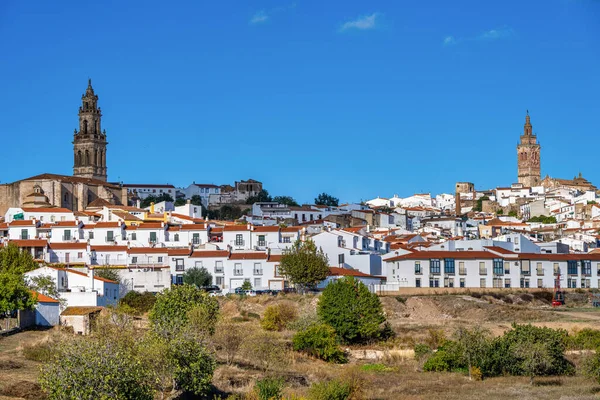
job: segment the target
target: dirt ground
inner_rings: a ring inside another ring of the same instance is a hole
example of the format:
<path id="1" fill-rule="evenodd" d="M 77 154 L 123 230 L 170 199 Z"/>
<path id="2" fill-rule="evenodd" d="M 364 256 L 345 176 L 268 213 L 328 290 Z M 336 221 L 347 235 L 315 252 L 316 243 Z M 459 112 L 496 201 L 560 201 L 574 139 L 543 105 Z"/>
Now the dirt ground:
<path id="1" fill-rule="evenodd" d="M 470 381 L 464 375 L 453 373 L 423 373 L 417 361 L 401 357 L 370 361 L 353 359 L 346 365 L 332 365 L 291 352 L 289 365 L 276 372 L 287 381 L 286 395 L 305 396 L 311 383 L 333 378 L 346 377 L 360 381 L 364 399 L 408 399 L 412 400 L 459 399 L 503 399 L 600 399 L 600 385 L 581 376 L 553 378 L 539 378 L 534 386 L 530 385 L 528 378 L 512 377 L 491 378 L 480 382 Z M 385 297 L 381 299 L 389 321 L 398 337 L 384 348 L 380 343 L 362 347 L 376 350 L 407 349 L 416 343 L 426 341 L 430 329 L 443 331 L 449 338 L 458 326 L 483 326 L 498 336 L 509 328 L 513 322 L 560 328 L 572 331 L 587 327 L 600 329 L 600 310 L 594 310 L 583 302 L 556 310 L 543 301 L 520 301 L 520 295 L 516 294 L 504 300 L 486 296 L 474 297 L 463 295 L 439 296 L 416 296 L 404 298 Z M 0 339 L 0 400 L 17 399 L 39 399 L 43 396 L 36 382 L 40 364 L 25 359 L 20 350 L 24 345 L 42 341 L 50 333 L 46 331 L 28 331 Z M 267 306 L 276 302 L 285 301 L 296 303 L 301 316 L 314 314 L 318 297 L 291 295 L 284 299 L 270 297 L 239 299 L 220 299 L 222 314 L 227 318 L 247 318 L 255 325 Z M 255 379 L 265 376 L 263 372 L 246 363 L 231 366 L 219 365 L 212 382 L 219 393 L 242 393 L 251 388 Z M 366 372 L 359 367 L 366 363 L 380 362 L 390 366 L 385 372 Z M 289 339 L 294 332 L 283 332 L 281 337 Z"/>

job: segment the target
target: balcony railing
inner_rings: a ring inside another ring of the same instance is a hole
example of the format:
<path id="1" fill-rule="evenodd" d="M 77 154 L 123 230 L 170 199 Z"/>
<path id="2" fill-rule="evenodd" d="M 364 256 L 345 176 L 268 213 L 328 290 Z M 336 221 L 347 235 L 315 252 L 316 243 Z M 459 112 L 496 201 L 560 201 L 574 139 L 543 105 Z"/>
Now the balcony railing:
<path id="1" fill-rule="evenodd" d="M 214 272 L 217 274 L 223 274 L 224 272 L 224 268 L 222 267 L 215 267 Z"/>
<path id="2" fill-rule="evenodd" d="M 115 241 L 115 240 L 114 236 L 106 236 L 105 238 L 105 242 L 108 243 L 114 243 Z"/>
<path id="3" fill-rule="evenodd" d="M 254 269 L 253 272 L 254 275 L 263 275 L 263 270 L 261 269 Z"/>
<path id="4" fill-rule="evenodd" d="M 234 276 L 242 276 L 243 274 L 243 270 L 241 269 L 234 269 Z"/>
<path id="5" fill-rule="evenodd" d="M 244 246 L 245 241 L 243 240 L 237 240 L 234 242 L 234 246 Z"/>

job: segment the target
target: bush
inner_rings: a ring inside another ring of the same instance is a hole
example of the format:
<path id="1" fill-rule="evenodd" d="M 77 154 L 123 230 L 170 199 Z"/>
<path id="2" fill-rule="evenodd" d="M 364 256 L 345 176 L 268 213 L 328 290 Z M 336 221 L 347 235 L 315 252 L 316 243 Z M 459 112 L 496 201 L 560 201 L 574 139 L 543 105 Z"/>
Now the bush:
<path id="1" fill-rule="evenodd" d="M 483 377 L 481 370 L 479 367 L 471 367 L 470 370 L 470 375 L 474 381 L 481 381 Z"/>
<path id="2" fill-rule="evenodd" d="M 424 371 L 432 372 L 453 371 L 457 371 L 466 370 L 467 367 L 461 350 L 461 347 L 457 342 L 448 340 L 445 344 L 436 351 L 425 363 L 423 367 Z"/>
<path id="3" fill-rule="evenodd" d="M 414 347 L 415 360 L 419 361 L 433 352 L 432 351 L 431 349 L 428 345 L 424 344 L 417 344 Z"/>
<path id="4" fill-rule="evenodd" d="M 589 377 L 593 379 L 600 384 L 600 351 L 598 351 L 586 359 L 584 363 L 583 370 L 585 374 Z"/>
<path id="5" fill-rule="evenodd" d="M 365 364 L 360 367 L 361 371 L 366 372 L 375 372 L 373 373 L 382 372 L 388 372 L 393 371 L 393 369 L 385 365 L 380 363 L 375 363 L 377 364 Z"/>
<path id="6" fill-rule="evenodd" d="M 156 296 L 149 292 L 144 292 L 142 293 L 134 291 L 130 291 L 120 300 L 120 304 L 126 305 L 132 308 L 138 314 L 143 314 L 151 310 L 154 305 L 156 301 Z"/>
<path id="7" fill-rule="evenodd" d="M 380 325 L 385 322 L 385 318 L 380 300 L 376 294 L 369 292 L 368 288 L 361 282 L 351 277 L 345 277 L 327 285 L 319 300 L 317 312 L 321 320 L 334 328 L 340 340 L 345 343 L 363 342 L 380 337 L 381 333 Z"/>
<path id="8" fill-rule="evenodd" d="M 428 346 L 432 349 L 436 349 L 442 346 L 443 346 L 446 341 L 446 337 L 444 331 L 440 329 L 434 329 L 430 328 L 428 331 L 428 335 L 425 341 Z"/>
<path id="9" fill-rule="evenodd" d="M 265 311 L 263 319 L 261 321 L 261 325 L 265 330 L 280 331 L 287 327 L 287 325 L 298 317 L 297 308 L 293 304 L 287 303 L 281 303 L 269 306 L 268 306 Z"/>
<path id="10" fill-rule="evenodd" d="M 42 362 L 46 362 L 52 359 L 53 355 L 55 354 L 54 345 L 47 341 L 43 341 L 32 345 L 27 345 L 23 347 L 22 351 L 24 358 L 28 360 Z"/>
<path id="11" fill-rule="evenodd" d="M 259 399 L 260 400 L 280 400 L 282 397 L 282 393 L 284 385 L 284 380 L 280 378 L 265 378 L 256 381 L 255 387 L 255 391 Z"/>
<path id="12" fill-rule="evenodd" d="M 217 350 L 221 351 L 225 354 L 226 364 L 231 365 L 234 361 L 241 348 L 247 333 L 247 327 L 241 324 L 230 321 L 220 321 L 217 325 L 212 340 Z"/>
<path id="13" fill-rule="evenodd" d="M 260 331 L 255 334 L 247 338 L 243 344 L 244 353 L 249 360 L 266 372 L 273 369 L 281 367 L 289 362 L 286 345 L 282 342 L 277 334 L 270 332 Z"/>
<path id="14" fill-rule="evenodd" d="M 333 380 L 326 382 L 316 383 L 312 385 L 309 391 L 309 400 L 345 400 L 350 399 L 352 392 L 352 387 L 348 383 L 344 383 L 337 380 Z"/>
<path id="15" fill-rule="evenodd" d="M 338 346 L 335 330 L 331 327 L 325 324 L 315 324 L 305 330 L 299 331 L 293 338 L 293 348 L 297 351 L 301 351 L 328 362 L 343 363 L 347 361 L 345 354 Z"/>
<path id="16" fill-rule="evenodd" d="M 567 337 L 566 344 L 569 349 L 584 350 L 582 349 L 591 350 L 595 350 L 600 348 L 600 330 L 593 329 L 589 328 L 586 328 L 579 331 L 574 334 Z"/>
<path id="17" fill-rule="evenodd" d="M 403 297 L 398 295 L 399 296 L 395 296 L 395 298 L 399 303 L 406 304 L 406 301 L 407 299 Z"/>

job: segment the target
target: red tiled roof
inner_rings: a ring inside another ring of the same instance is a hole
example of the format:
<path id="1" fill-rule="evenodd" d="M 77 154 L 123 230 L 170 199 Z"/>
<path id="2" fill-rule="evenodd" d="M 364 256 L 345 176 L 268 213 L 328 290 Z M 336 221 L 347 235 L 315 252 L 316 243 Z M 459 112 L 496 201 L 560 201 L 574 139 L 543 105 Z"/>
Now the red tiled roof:
<path id="1" fill-rule="evenodd" d="M 247 231 L 249 230 L 247 225 L 245 224 L 243 225 L 230 225 L 223 227 L 224 231 Z"/>
<path id="2" fill-rule="evenodd" d="M 79 224 L 79 222 L 77 221 L 59 221 L 54 224 L 53 227 L 77 227 Z"/>
<path id="3" fill-rule="evenodd" d="M 130 254 L 165 254 L 169 253 L 167 248 L 163 248 L 141 247 L 133 247 L 128 249 L 127 253 Z"/>
<path id="4" fill-rule="evenodd" d="M 110 252 L 125 251 L 127 250 L 127 246 L 109 245 L 94 245 L 96 246 L 91 246 L 91 251 L 104 252 Z"/>
<path id="5" fill-rule="evenodd" d="M 287 227 L 281 228 L 281 232 L 284 233 L 289 233 L 298 232 L 302 230 L 303 228 L 299 226 L 289 226 L 291 227 Z"/>
<path id="6" fill-rule="evenodd" d="M 189 248 L 170 248 L 172 249 L 168 249 L 167 252 L 169 256 L 189 256 L 191 252 L 191 249 Z"/>
<path id="7" fill-rule="evenodd" d="M 225 250 L 206 250 L 202 251 L 194 251 L 190 256 L 190 257 L 195 258 L 204 258 L 227 257 L 229 254 L 229 252 Z"/>
<path id="8" fill-rule="evenodd" d="M 97 222 L 95 225 L 96 228 L 118 228 L 122 226 L 122 223 L 120 222 Z"/>
<path id="9" fill-rule="evenodd" d="M 281 262 L 282 256 L 281 254 L 276 254 L 274 255 L 269 255 L 268 260 L 268 262 Z"/>
<path id="10" fill-rule="evenodd" d="M 4 222 L 5 223 L 0 223 L 0 229 L 8 229 L 8 225 L 9 227 L 8 223 Z"/>
<path id="11" fill-rule="evenodd" d="M 65 208 L 53 207 L 42 207 L 38 208 L 26 207 L 28 208 L 23 208 L 21 209 L 25 212 L 32 213 L 72 213 L 74 212 L 70 210 Z"/>
<path id="12" fill-rule="evenodd" d="M 35 239 L 23 240 L 19 239 L 21 240 L 10 240 L 9 244 L 10 243 L 17 245 L 19 247 L 45 247 L 47 244 L 47 240 L 43 239 Z"/>
<path id="13" fill-rule="evenodd" d="M 15 220 L 11 222 L 10 223 L 9 227 L 16 226 L 33 226 L 37 225 L 37 221 L 31 220 Z"/>
<path id="14" fill-rule="evenodd" d="M 232 253 L 229 257 L 230 260 L 263 260 L 267 259 L 267 253 L 262 252 L 258 253 L 244 253 L 241 252 L 237 253 Z"/>
<path id="15" fill-rule="evenodd" d="M 87 249 L 87 243 L 85 242 L 71 243 L 55 243 L 51 242 L 48 244 L 50 249 L 57 250 L 67 250 L 74 249 L 72 250 L 81 249 Z"/>
<path id="16" fill-rule="evenodd" d="M 59 303 L 59 301 L 54 299 L 50 297 L 35 291 L 31 291 L 38 302 L 43 303 Z"/>
<path id="17" fill-rule="evenodd" d="M 223 227 L 214 227 L 210 229 L 211 234 L 215 233 L 213 234 L 223 233 L 224 229 Z"/>
<path id="18" fill-rule="evenodd" d="M 483 246 L 487 249 L 494 252 L 507 255 L 513 254 L 517 254 L 514 252 L 498 246 Z"/>
<path id="19" fill-rule="evenodd" d="M 361 272 L 357 270 L 337 267 L 329 267 L 330 272 L 329 275 L 332 276 L 345 276 L 362 277 L 379 278 L 379 277 L 371 275 Z"/>
<path id="20" fill-rule="evenodd" d="M 204 224 L 182 224 L 180 228 L 182 230 L 204 230 L 206 229 L 206 225 Z"/>
<path id="21" fill-rule="evenodd" d="M 258 233 L 269 232 L 279 232 L 280 227 L 278 226 L 255 226 L 254 228 L 253 226 L 253 231 Z"/>
<path id="22" fill-rule="evenodd" d="M 417 252 L 410 253 L 387 259 L 385 260 L 388 262 L 417 259 L 415 260 L 438 259 L 449 258 L 461 260 L 462 259 L 487 259 L 502 258 L 502 257 L 488 251 L 415 251 Z"/>
<path id="23" fill-rule="evenodd" d="M 138 229 L 162 229 L 163 227 L 162 223 L 158 222 L 154 222 L 152 223 L 143 223 L 139 225 L 138 224 Z"/>

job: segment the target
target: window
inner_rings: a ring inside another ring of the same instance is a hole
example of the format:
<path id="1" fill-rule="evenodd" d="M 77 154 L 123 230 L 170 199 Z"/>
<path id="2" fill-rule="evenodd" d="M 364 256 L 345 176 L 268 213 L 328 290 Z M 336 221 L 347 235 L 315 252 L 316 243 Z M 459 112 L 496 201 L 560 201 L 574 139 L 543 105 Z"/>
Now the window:
<path id="1" fill-rule="evenodd" d="M 235 243 L 236 246 L 243 246 L 244 243 L 243 236 L 242 234 L 236 234 Z"/>
<path id="2" fill-rule="evenodd" d="M 577 288 L 577 279 L 575 278 L 568 278 L 567 283 L 567 287 L 570 288 Z"/>
<path id="3" fill-rule="evenodd" d="M 158 259 L 158 263 L 162 263 L 163 261 L 163 256 L 159 256 L 157 257 Z"/>
<path id="4" fill-rule="evenodd" d="M 421 268 L 420 261 L 416 261 L 415 264 L 415 274 L 422 274 Z"/>
<path id="5" fill-rule="evenodd" d="M 263 274 L 262 265 L 261 263 L 254 263 L 254 267 L 253 272 L 254 275 L 261 275 Z"/>
<path id="6" fill-rule="evenodd" d="M 28 239 L 28 230 L 26 229 L 22 229 L 21 232 L 21 239 L 25 240 Z"/>
<path id="7" fill-rule="evenodd" d="M 416 278 L 415 283 L 415 287 L 420 288 L 421 286 L 421 278 Z"/>
<path id="8" fill-rule="evenodd" d="M 242 263 L 235 263 L 234 268 L 234 274 L 235 276 L 239 276 L 243 275 Z"/>
<path id="9" fill-rule="evenodd" d="M 279 269 L 279 265 L 275 265 L 274 268 L 274 277 L 281 277 Z"/>
<path id="10" fill-rule="evenodd" d="M 554 263 L 553 266 L 554 275 L 558 275 L 560 272 L 560 270 L 559 263 Z"/>
<path id="11" fill-rule="evenodd" d="M 525 278 L 521 278 L 520 281 L 520 287 L 523 288 L 529 288 L 530 286 L 530 284 L 529 279 Z"/>
<path id="12" fill-rule="evenodd" d="M 338 257 L 338 263 L 339 265 L 343 265 L 345 262 L 345 255 L 343 254 L 339 254 Z"/>
<path id="13" fill-rule="evenodd" d="M 459 283 L 461 288 L 464 288 L 465 286 L 465 278 L 460 278 L 460 283 Z"/>
<path id="14" fill-rule="evenodd" d="M 134 264 L 137 264 L 138 262 L 138 258 L 137 256 L 133 256 L 131 261 L 133 265 Z"/>
<path id="15" fill-rule="evenodd" d="M 69 230 L 64 230 L 64 240 L 66 241 L 71 240 L 71 231 Z"/>
<path id="16" fill-rule="evenodd" d="M 582 279 L 581 284 L 581 288 L 590 288 L 591 286 L 590 279 Z"/>
<path id="17" fill-rule="evenodd" d="M 507 288 L 511 288 L 511 280 L 510 278 L 506 278 L 504 281 L 504 287 Z"/>
<path id="18" fill-rule="evenodd" d="M 590 260 L 583 260 L 582 262 L 581 260 L 582 266 L 582 272 L 581 270 L 582 275 L 587 275 L 587 276 L 591 275 L 591 269 L 592 269 Z"/>
<path id="19" fill-rule="evenodd" d="M 446 277 L 444 280 L 444 287 L 451 288 L 455 287 L 454 286 L 454 278 L 452 278 Z"/>
<path id="20" fill-rule="evenodd" d="M 439 278 L 435 277 L 430 277 L 429 287 L 439 287 Z"/>
<path id="21" fill-rule="evenodd" d="M 78 252 L 77 254 L 77 258 L 80 259 L 84 258 L 83 257 L 83 253 L 82 252 Z"/>
<path id="22" fill-rule="evenodd" d="M 92 231 L 91 230 L 88 234 L 88 238 L 90 239 L 94 239 L 94 232 Z"/>
<path id="23" fill-rule="evenodd" d="M 220 276 L 216 277 L 215 278 L 215 284 L 220 287 L 222 287 L 224 283 L 224 277 Z"/>
<path id="24" fill-rule="evenodd" d="M 504 261 L 504 274 L 509 275 L 510 273 L 510 262 L 506 261 Z"/>
<path id="25" fill-rule="evenodd" d="M 431 259 L 430 262 L 430 273 L 433 274 L 440 274 L 441 267 L 440 264 L 441 264 L 439 259 Z"/>
<path id="26" fill-rule="evenodd" d="M 176 282 L 174 282 L 178 285 L 182 285 L 183 283 L 183 275 L 176 275 Z"/>
<path id="27" fill-rule="evenodd" d="M 492 280 L 492 287 L 495 288 L 501 288 L 502 286 L 502 278 L 498 277 L 493 277 Z"/>
<path id="28" fill-rule="evenodd" d="M 137 234 L 136 232 L 132 232 L 131 235 L 131 240 L 135 240 L 133 241 L 137 240 Z"/>
<path id="29" fill-rule="evenodd" d="M 459 262 L 459 274 L 462 275 L 466 275 L 467 273 L 466 269 L 465 264 L 464 262 Z"/>
<path id="30" fill-rule="evenodd" d="M 481 288 L 485 288 L 486 286 L 486 278 L 480 278 L 480 286 Z"/>
<path id="31" fill-rule="evenodd" d="M 258 246 L 266 246 L 266 244 L 265 235 L 259 235 L 258 238 Z"/>
<path id="32" fill-rule="evenodd" d="M 577 275 L 578 271 L 577 270 L 577 261 L 573 260 L 568 260 L 567 263 L 567 271 L 568 275 Z"/>
<path id="33" fill-rule="evenodd" d="M 291 237 L 289 236 L 285 236 L 281 239 L 283 239 L 283 243 L 291 243 Z"/>
<path id="34" fill-rule="evenodd" d="M 537 287 L 539 288 L 543 288 L 543 279 L 538 279 L 537 282 Z"/>
<path id="35" fill-rule="evenodd" d="M 479 274 L 482 275 L 487 275 L 487 270 L 485 264 L 485 262 L 479 262 Z"/>
<path id="36" fill-rule="evenodd" d="M 184 271 L 185 268 L 184 263 L 184 259 L 180 258 L 176 259 L 175 258 L 176 267 L 176 271 Z"/>
<path id="37" fill-rule="evenodd" d="M 522 260 L 521 263 L 521 274 L 524 275 L 530 275 L 530 261 L 528 260 Z"/>
<path id="38" fill-rule="evenodd" d="M 501 259 L 494 259 L 493 262 L 493 274 L 496 275 L 503 275 L 504 273 L 504 269 L 503 260 Z"/>
<path id="39" fill-rule="evenodd" d="M 455 260 L 453 259 L 445 259 L 444 262 L 444 273 L 447 274 L 455 274 Z"/>
<path id="40" fill-rule="evenodd" d="M 114 232 L 112 231 L 107 231 L 106 241 L 109 242 L 114 241 Z"/>
<path id="41" fill-rule="evenodd" d="M 215 273 L 219 273 L 219 274 L 224 272 L 223 266 L 223 262 L 221 261 L 215 261 Z"/>
<path id="42" fill-rule="evenodd" d="M 157 233 L 155 232 L 150 232 L 150 243 L 156 243 L 157 239 Z"/>
<path id="43" fill-rule="evenodd" d="M 200 240 L 199 233 L 193 233 L 192 242 L 192 244 L 196 245 L 200 244 Z M 178 240 L 177 238 L 176 240 Z"/>
<path id="44" fill-rule="evenodd" d="M 544 274 L 544 272 L 543 267 L 541 262 L 537 262 L 536 267 L 536 274 L 539 276 L 543 276 Z"/>
<path id="45" fill-rule="evenodd" d="M 262 286 L 261 278 L 254 278 L 254 286 L 253 284 L 254 289 L 261 288 Z"/>

